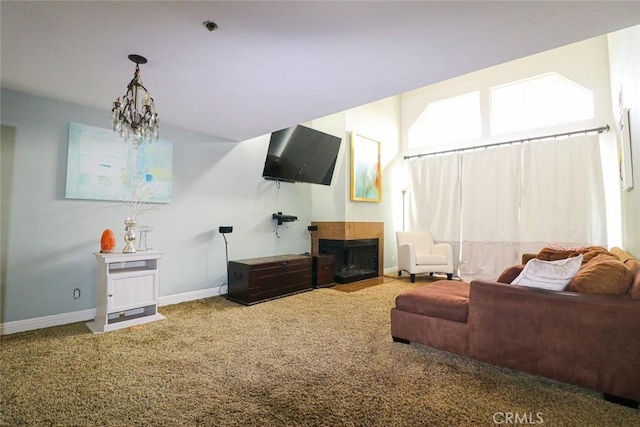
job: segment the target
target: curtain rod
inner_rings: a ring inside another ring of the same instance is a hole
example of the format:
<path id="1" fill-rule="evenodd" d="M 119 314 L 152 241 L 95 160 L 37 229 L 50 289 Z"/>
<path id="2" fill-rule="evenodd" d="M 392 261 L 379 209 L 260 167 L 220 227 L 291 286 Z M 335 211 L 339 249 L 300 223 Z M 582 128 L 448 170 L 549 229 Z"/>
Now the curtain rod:
<path id="1" fill-rule="evenodd" d="M 465 148 L 461 148 L 441 151 L 408 156 L 404 156 L 404 161 L 413 158 L 421 158 L 421 157 L 458 152 L 469 151 L 481 149 L 485 149 L 491 147 L 536 141 L 547 139 L 554 139 L 560 137 L 565 137 L 580 134 L 587 134 L 595 132 L 599 133 L 608 132 L 610 128 L 609 124 L 601 127 L 561 133 L 535 137 L 525 138 L 514 140 Z"/>

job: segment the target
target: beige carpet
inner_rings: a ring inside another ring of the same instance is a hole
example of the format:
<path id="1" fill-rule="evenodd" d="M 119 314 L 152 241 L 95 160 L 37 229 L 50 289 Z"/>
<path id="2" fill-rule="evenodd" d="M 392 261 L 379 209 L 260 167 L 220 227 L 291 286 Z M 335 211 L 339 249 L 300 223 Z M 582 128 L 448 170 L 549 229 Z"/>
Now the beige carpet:
<path id="1" fill-rule="evenodd" d="M 19 426 L 483 426 L 494 426 L 494 420 L 504 421 L 504 413 L 519 414 L 551 426 L 640 426 L 640 411 L 609 403 L 594 392 L 504 369 L 425 347 L 393 343 L 389 333 L 389 310 L 398 292 L 415 286 L 394 280 L 350 294 L 324 288 L 245 308 L 219 297 L 160 308 L 167 319 L 133 331 L 129 329 L 97 335 L 90 334 L 83 323 L 2 337 L 0 352 L 0 425 Z"/>

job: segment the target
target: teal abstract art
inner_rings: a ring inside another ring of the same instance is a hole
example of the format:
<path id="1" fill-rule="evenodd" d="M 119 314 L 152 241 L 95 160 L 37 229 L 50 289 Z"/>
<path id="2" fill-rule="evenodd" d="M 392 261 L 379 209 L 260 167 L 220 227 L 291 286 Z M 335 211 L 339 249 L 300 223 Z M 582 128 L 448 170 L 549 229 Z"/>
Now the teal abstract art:
<path id="1" fill-rule="evenodd" d="M 65 197 L 69 199 L 80 199 L 122 201 L 136 200 L 149 203 L 170 203 L 172 194 L 172 163 L 173 145 L 171 141 L 160 139 L 142 143 L 136 146 L 124 142 L 111 130 L 74 123 L 69 123 L 69 130 L 67 172 Z"/>

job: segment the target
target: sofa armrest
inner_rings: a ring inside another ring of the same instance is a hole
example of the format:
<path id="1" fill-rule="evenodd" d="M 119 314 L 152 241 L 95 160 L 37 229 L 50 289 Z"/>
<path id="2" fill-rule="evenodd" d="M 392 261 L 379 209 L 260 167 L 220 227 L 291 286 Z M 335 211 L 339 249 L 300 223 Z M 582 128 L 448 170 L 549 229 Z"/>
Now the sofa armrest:
<path id="1" fill-rule="evenodd" d="M 471 356 L 492 363 L 636 400 L 640 399 L 640 372 L 637 368 L 640 352 L 640 301 L 634 300 L 627 295 L 620 296 L 579 294 L 571 292 L 558 292 L 480 280 L 471 282 L 468 318 Z"/>

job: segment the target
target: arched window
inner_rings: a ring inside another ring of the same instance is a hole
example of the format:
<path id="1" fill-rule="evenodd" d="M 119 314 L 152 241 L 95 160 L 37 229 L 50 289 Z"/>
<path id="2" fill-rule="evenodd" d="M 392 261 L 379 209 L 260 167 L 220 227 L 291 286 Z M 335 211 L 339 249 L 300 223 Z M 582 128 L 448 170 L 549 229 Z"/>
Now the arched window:
<path id="1" fill-rule="evenodd" d="M 492 135 L 497 135 L 579 121 L 591 119 L 594 117 L 594 100 L 592 91 L 554 72 L 553 72 L 531 78 L 495 87 L 490 89 L 491 102 L 490 123 Z"/>
<path id="2" fill-rule="evenodd" d="M 429 103 L 422 113 L 409 129 L 408 134 L 408 144 L 409 148 L 437 145 L 473 139 L 481 137 L 480 97 L 479 91 L 469 93 Z"/>

